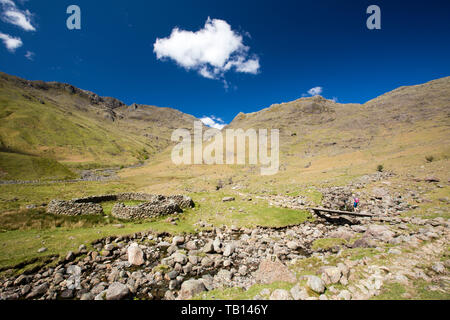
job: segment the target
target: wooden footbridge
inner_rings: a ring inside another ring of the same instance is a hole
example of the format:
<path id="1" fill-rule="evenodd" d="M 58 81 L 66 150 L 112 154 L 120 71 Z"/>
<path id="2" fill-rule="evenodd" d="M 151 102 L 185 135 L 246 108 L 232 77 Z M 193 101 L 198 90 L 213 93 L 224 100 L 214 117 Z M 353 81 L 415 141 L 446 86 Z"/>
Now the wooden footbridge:
<path id="1" fill-rule="evenodd" d="M 335 210 L 328 209 L 322 208 L 308 208 L 309 210 L 313 210 L 315 213 L 320 215 L 320 212 L 332 214 L 341 215 L 353 216 L 362 217 L 374 217 L 374 215 L 361 213 L 356 212 L 352 212 Z"/>

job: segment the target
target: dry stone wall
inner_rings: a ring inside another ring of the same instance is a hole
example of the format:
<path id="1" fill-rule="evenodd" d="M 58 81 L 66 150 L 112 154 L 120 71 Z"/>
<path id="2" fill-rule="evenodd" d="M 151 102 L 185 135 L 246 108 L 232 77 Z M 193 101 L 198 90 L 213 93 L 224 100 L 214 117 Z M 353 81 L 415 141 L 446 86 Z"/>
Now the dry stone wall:
<path id="1" fill-rule="evenodd" d="M 70 216 L 91 215 L 100 215 L 104 213 L 101 204 L 102 202 L 115 201 L 119 202 L 112 209 L 112 215 L 121 219 L 142 219 L 182 212 L 184 208 L 194 207 L 194 203 L 191 198 L 183 195 L 178 195 L 168 196 L 139 193 L 123 193 L 115 195 L 105 195 L 74 199 L 69 201 L 56 200 L 52 200 L 47 207 L 47 213 Z M 120 201 L 145 201 L 145 203 L 134 206 L 127 206 Z"/>
<path id="2" fill-rule="evenodd" d="M 70 201 L 52 200 L 47 207 L 47 213 L 59 215 L 73 216 L 88 215 L 99 215 L 103 214 L 103 209 L 100 204 L 90 203 L 78 203 L 74 201 Z"/>

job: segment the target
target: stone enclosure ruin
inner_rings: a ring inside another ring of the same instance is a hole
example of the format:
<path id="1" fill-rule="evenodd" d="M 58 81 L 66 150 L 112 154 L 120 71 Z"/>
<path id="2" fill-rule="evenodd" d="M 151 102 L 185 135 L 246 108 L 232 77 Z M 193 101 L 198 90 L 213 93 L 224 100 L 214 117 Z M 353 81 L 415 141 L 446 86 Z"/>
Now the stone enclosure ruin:
<path id="1" fill-rule="evenodd" d="M 121 219 L 130 220 L 134 220 L 150 218 L 183 212 L 183 209 L 195 207 L 193 200 L 189 196 L 177 195 L 168 196 L 139 193 L 121 193 L 123 194 L 95 196 L 75 199 L 69 201 L 57 200 L 53 200 L 48 204 L 46 212 L 51 214 L 71 216 L 90 215 L 100 215 L 104 214 L 103 208 L 101 203 L 106 202 L 117 201 L 111 211 L 112 216 Z M 132 206 L 128 206 L 123 203 L 127 201 L 142 201 L 144 203 Z"/>

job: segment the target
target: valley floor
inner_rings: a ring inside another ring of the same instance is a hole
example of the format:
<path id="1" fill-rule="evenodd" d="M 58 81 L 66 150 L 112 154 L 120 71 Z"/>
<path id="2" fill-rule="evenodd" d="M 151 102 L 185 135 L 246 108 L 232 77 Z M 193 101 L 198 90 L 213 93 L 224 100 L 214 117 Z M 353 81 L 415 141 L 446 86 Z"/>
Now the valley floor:
<path id="1" fill-rule="evenodd" d="M 449 202 L 450 184 L 440 178 L 431 178 L 426 171 L 422 178 L 400 173 L 373 173 L 350 178 L 339 184 L 314 184 L 281 192 L 250 192 L 242 181 L 223 180 L 214 190 L 194 190 L 190 193 L 197 206 L 177 216 L 136 222 L 120 221 L 111 216 L 99 217 L 61 217 L 45 214 L 37 199 L 43 202 L 59 197 L 67 199 L 85 195 L 112 193 L 147 188 L 132 180 L 79 182 L 71 184 L 2 185 L 2 211 L 0 242 L 0 262 L 2 273 L 0 292 L 2 299 L 179 299 L 277 299 L 450 299 Z M 312 206 L 338 207 L 354 194 L 362 198 L 361 211 L 375 214 L 375 218 L 358 218 L 338 219 L 328 216 L 316 216 L 307 209 Z M 445 176 L 446 161 L 427 166 L 439 176 Z M 233 197 L 234 201 L 221 201 L 226 197 Z"/>

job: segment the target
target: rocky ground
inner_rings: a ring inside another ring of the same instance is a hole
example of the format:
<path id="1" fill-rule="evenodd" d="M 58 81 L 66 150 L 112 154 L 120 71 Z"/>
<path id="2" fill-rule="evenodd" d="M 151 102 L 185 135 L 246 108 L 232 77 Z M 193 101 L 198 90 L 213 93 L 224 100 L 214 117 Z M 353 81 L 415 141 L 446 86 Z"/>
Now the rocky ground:
<path id="1" fill-rule="evenodd" d="M 449 222 L 441 219 L 425 220 L 403 218 L 390 220 L 389 225 L 371 224 L 336 226 L 315 222 L 280 230 L 264 229 L 243 229 L 223 228 L 192 235 L 172 237 L 166 234 L 141 233 L 129 237 L 107 238 L 94 244 L 95 250 L 87 252 L 83 245 L 78 253 L 70 253 L 55 267 L 41 269 L 34 273 L 1 281 L 1 299 L 78 299 L 87 300 L 118 299 L 134 297 L 144 299 L 186 299 L 204 291 L 227 287 L 240 287 L 247 289 L 257 283 L 270 283 L 280 281 L 297 283 L 290 292 L 276 290 L 269 295 L 272 299 L 366 299 L 378 294 L 384 283 L 393 280 L 407 283 L 410 278 L 428 281 L 439 279 L 444 285 L 440 290 L 449 291 L 448 272 L 450 261 L 436 262 L 431 266 L 431 270 L 423 269 L 420 265 L 427 261 L 433 262 L 446 251 L 449 237 Z M 334 265 L 328 265 L 327 260 L 340 254 L 344 247 L 335 246 L 327 250 L 312 248 L 311 243 L 320 238 L 340 238 L 347 239 L 358 238 L 348 247 L 373 248 L 380 253 L 377 257 L 367 257 L 356 261 L 348 259 Z M 315 257 L 323 262 L 325 266 L 316 270 L 316 274 L 297 276 L 292 266 L 306 257 Z M 376 259 L 394 256 L 389 265 L 378 265 Z M 259 299 L 267 298 L 267 290 L 254 298 Z M 420 227 L 417 231 L 411 231 L 410 224 Z M 410 248 L 420 248 L 419 252 L 409 253 Z M 336 284 L 347 287 L 342 290 L 336 288 Z M 301 285 L 302 280 L 306 280 L 306 285 Z M 388 245 L 396 246 L 385 250 Z"/>
<path id="2" fill-rule="evenodd" d="M 152 299 L 189 299 L 193 297 L 212 298 L 224 288 L 241 288 L 245 291 L 257 284 L 267 285 L 279 283 L 288 284 L 288 288 L 266 287 L 249 299 L 303 300 L 318 299 L 368 299 L 380 295 L 384 288 L 394 283 L 407 288 L 418 282 L 425 284 L 425 290 L 450 294 L 449 272 L 450 264 L 448 248 L 450 221 L 442 218 L 427 219 L 400 216 L 401 212 L 411 208 L 403 197 L 386 189 L 379 189 L 371 195 L 360 210 L 379 213 L 373 218 L 334 219 L 328 216 L 319 217 L 300 225 L 277 229 L 269 228 L 248 229 L 224 226 L 218 229 L 199 220 L 198 227 L 207 229 L 194 234 L 172 236 L 166 233 L 145 232 L 123 237 L 110 237 L 94 242 L 89 250 L 83 244 L 77 252 L 70 252 L 63 258 L 56 257 L 45 267 L 41 267 L 24 274 L 0 280 L 0 299 L 79 299 L 83 300 Z M 324 195 L 323 205 L 343 209 L 348 198 L 355 194 L 355 188 L 361 188 L 365 183 L 383 180 L 386 176 L 379 174 L 343 187 L 336 187 L 322 190 Z M 304 208 L 310 205 L 303 197 L 266 197 L 275 205 L 296 208 Z M 405 290 L 400 298 L 412 298 L 410 290 Z"/>

